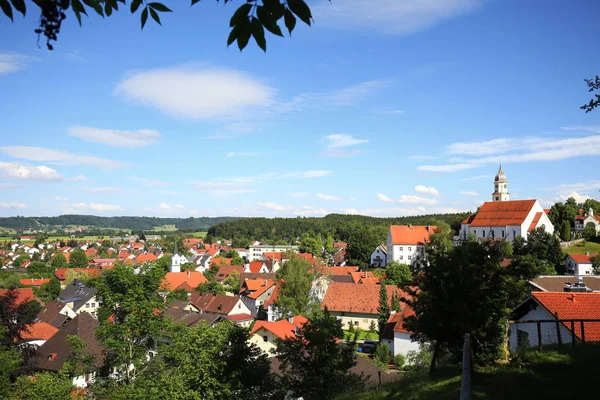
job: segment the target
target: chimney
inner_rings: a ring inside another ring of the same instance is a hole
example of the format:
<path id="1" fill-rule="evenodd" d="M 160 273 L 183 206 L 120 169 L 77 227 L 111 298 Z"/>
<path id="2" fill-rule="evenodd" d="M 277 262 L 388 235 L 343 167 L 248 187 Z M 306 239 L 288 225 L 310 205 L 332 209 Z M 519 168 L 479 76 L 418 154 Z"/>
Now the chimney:
<path id="1" fill-rule="evenodd" d="M 586 251 L 585 255 L 589 257 L 590 256 L 590 252 L 588 251 Z"/>
<path id="2" fill-rule="evenodd" d="M 291 324 L 295 323 L 294 322 L 293 323 L 294 319 L 293 315 L 291 316 L 289 316 L 288 320 Z"/>
<path id="3" fill-rule="evenodd" d="M 191 272 L 188 268 L 187 273 L 188 279 L 191 275 Z"/>
<path id="4" fill-rule="evenodd" d="M 222 310 L 222 303 L 219 303 L 218 310 Z"/>

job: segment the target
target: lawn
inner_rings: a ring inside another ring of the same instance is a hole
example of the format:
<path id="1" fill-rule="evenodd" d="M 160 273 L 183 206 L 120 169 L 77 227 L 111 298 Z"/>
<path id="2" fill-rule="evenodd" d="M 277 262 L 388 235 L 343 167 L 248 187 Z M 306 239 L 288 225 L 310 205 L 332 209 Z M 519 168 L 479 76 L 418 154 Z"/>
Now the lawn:
<path id="1" fill-rule="evenodd" d="M 361 330 L 359 336 L 357 340 L 378 340 L 378 336 L 377 332 L 371 333 L 367 330 Z M 344 330 L 344 338 L 347 340 L 352 340 L 354 337 L 354 332 L 348 331 L 349 330 Z"/>
<path id="2" fill-rule="evenodd" d="M 537 352 L 532 351 L 523 355 L 521 362 L 514 361 L 510 364 L 475 369 L 473 377 L 473 400 L 540 399 L 569 399 L 573 398 L 586 399 L 598 398 L 597 375 L 597 361 L 600 357 L 600 345 L 587 344 L 571 348 L 567 346 L 562 350 Z M 379 399 L 418 400 L 455 400 L 459 398 L 461 381 L 459 366 L 443 367 L 431 378 L 424 375 L 409 375 L 399 381 L 374 390 L 343 395 L 339 399 L 353 399 L 374 400 Z"/>
<path id="3" fill-rule="evenodd" d="M 586 241 L 585 244 L 578 244 L 569 248 L 562 250 L 568 254 L 585 254 L 586 252 L 590 252 L 590 254 L 600 254 L 600 243 Z"/>
<path id="4" fill-rule="evenodd" d="M 186 236 L 189 236 L 193 238 L 204 238 L 207 234 L 209 232 L 192 232 L 194 233 L 186 234 Z"/>

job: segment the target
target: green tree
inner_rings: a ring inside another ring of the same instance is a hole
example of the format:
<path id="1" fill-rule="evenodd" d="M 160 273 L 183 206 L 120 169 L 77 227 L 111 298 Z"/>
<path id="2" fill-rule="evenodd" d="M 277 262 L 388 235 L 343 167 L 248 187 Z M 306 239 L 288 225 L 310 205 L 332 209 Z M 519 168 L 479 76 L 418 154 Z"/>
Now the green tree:
<path id="1" fill-rule="evenodd" d="M 280 286 L 277 301 L 277 306 L 283 315 L 287 315 L 291 312 L 293 315 L 306 314 L 309 309 L 310 300 L 310 290 L 312 285 L 313 277 L 309 271 L 311 266 L 307 261 L 293 254 L 292 257 L 285 263 L 281 267 L 277 272 L 276 278 Z"/>
<path id="2" fill-rule="evenodd" d="M 562 263 L 564 256 L 561 248 L 559 239 L 551 234 L 546 232 L 543 227 L 540 227 L 528 233 L 528 237 L 526 242 L 520 240 L 517 244 L 517 241 L 513 242 L 514 254 L 515 256 L 526 255 L 532 255 L 540 260 L 544 260 L 548 262 L 548 264 L 558 269 Z"/>
<path id="3" fill-rule="evenodd" d="M 214 295 L 225 294 L 225 290 L 223 286 L 218 282 L 214 280 L 207 280 L 209 281 L 202 283 L 194 290 L 202 294 L 212 294 Z"/>
<path id="4" fill-rule="evenodd" d="M 572 228 L 574 225 L 574 219 L 575 217 L 578 213 L 580 208 L 576 201 L 573 197 L 569 197 L 566 201 L 565 203 L 564 210 L 564 220 L 566 220 L 570 223 Z"/>
<path id="5" fill-rule="evenodd" d="M 50 278 L 54 276 L 54 269 L 47 263 L 40 261 L 32 261 L 27 268 L 27 273 L 29 277 L 38 278 Z"/>
<path id="6" fill-rule="evenodd" d="M 238 293 L 240 289 L 240 275 L 237 271 L 233 271 L 233 273 L 227 277 L 223 283 L 223 288 L 224 286 L 225 291 L 232 293 Z"/>
<path id="7" fill-rule="evenodd" d="M 173 301 L 177 300 L 182 301 L 186 301 L 189 299 L 188 292 L 187 292 L 183 289 L 176 289 L 168 294 L 167 296 L 167 300 L 169 301 Z"/>
<path id="8" fill-rule="evenodd" d="M 381 340 L 390 312 L 388 298 L 387 288 L 385 284 L 380 284 L 379 301 L 379 305 L 377 310 L 378 312 L 378 333 L 380 340 Z"/>
<path id="9" fill-rule="evenodd" d="M 80 249 L 81 248 L 76 248 L 71 252 L 70 257 L 69 264 L 69 268 L 86 268 L 88 265 L 88 260 L 84 250 Z"/>
<path id="10" fill-rule="evenodd" d="M 401 306 L 399 296 L 395 293 L 393 293 L 391 299 L 391 311 L 400 312 L 401 312 Z"/>
<path id="11" fill-rule="evenodd" d="M 567 221 L 563 221 L 560 232 L 560 234 L 562 241 L 570 241 L 571 239 L 571 224 Z"/>
<path id="12" fill-rule="evenodd" d="M 591 258 L 593 271 L 594 271 L 594 274 L 599 275 L 600 275 L 600 255 L 598 255 L 596 256 Z"/>
<path id="13" fill-rule="evenodd" d="M 385 282 L 387 284 L 399 286 L 399 287 L 407 285 L 412 281 L 412 274 L 409 266 L 405 264 L 401 264 L 395 261 L 391 261 L 386 265 Z"/>
<path id="14" fill-rule="evenodd" d="M 375 226 L 371 227 L 367 226 L 360 226 L 358 227 L 354 227 L 350 232 L 347 241 L 348 246 L 347 251 L 347 256 L 350 265 L 356 265 L 362 268 L 368 267 L 370 264 L 370 256 L 376 247 L 382 243 L 386 238 L 389 227 L 383 226 Z"/>
<path id="15" fill-rule="evenodd" d="M 86 351 L 86 342 L 77 336 L 70 335 L 66 337 L 71 349 L 71 351 L 66 360 L 63 366 L 63 372 L 71 379 L 93 371 L 94 367 L 93 363 L 95 357 Z"/>
<path id="16" fill-rule="evenodd" d="M 325 242 L 325 251 L 328 255 L 332 255 L 335 253 L 334 242 L 333 238 L 331 235 L 327 235 Z"/>
<path id="17" fill-rule="evenodd" d="M 34 289 L 34 293 L 40 300 L 44 302 L 48 302 L 54 299 L 58 298 L 59 294 L 60 294 L 61 290 L 60 282 L 54 277 L 50 279 L 50 282 L 44 284 L 38 289 Z"/>
<path id="18" fill-rule="evenodd" d="M 583 210 L 587 213 L 588 213 L 590 208 L 592 209 L 595 215 L 600 215 L 600 201 L 590 198 L 585 200 L 582 206 Z"/>
<path id="19" fill-rule="evenodd" d="M 13 266 L 16 268 L 20 268 L 24 262 L 30 259 L 28 255 L 26 254 L 20 254 L 13 262 Z"/>
<path id="20" fill-rule="evenodd" d="M 22 361 L 20 351 L 14 346 L 7 346 L 5 340 L 6 328 L 0 326 L 0 398 L 9 399 L 10 390 L 12 385 L 11 378 L 15 377 L 21 366 Z"/>
<path id="21" fill-rule="evenodd" d="M 322 256 L 322 244 L 319 240 L 307 234 L 301 238 L 299 248 L 301 253 L 309 253 L 319 257 Z"/>
<path id="22" fill-rule="evenodd" d="M 231 263 L 233 265 L 244 265 L 245 262 L 243 258 L 239 256 L 239 255 L 236 251 L 232 258 Z"/>
<path id="23" fill-rule="evenodd" d="M 588 223 L 585 227 L 582 233 L 583 238 L 588 241 L 592 241 L 596 240 L 597 234 L 595 226 L 592 223 Z"/>
<path id="24" fill-rule="evenodd" d="M 59 373 L 42 372 L 34 374 L 33 378 L 27 376 L 20 376 L 15 382 L 11 399 L 16 400 L 69 400 L 73 399 L 72 393 L 73 389 L 72 381 L 65 373 Z"/>
<path id="25" fill-rule="evenodd" d="M 276 346 L 276 353 L 281 363 L 282 378 L 281 383 L 283 389 L 292 393 L 294 398 L 301 397 L 306 400 L 321 399 L 330 399 L 343 392 L 356 390 L 363 385 L 363 378 L 349 370 L 356 364 L 354 346 L 336 342 L 343 337 L 341 321 L 334 317 L 325 309 L 309 322 L 300 327 L 297 334 L 285 340 L 278 340 Z"/>
<path id="26" fill-rule="evenodd" d="M 387 368 L 387 365 L 389 361 L 390 357 L 390 349 L 388 345 L 384 343 L 379 343 L 376 348 L 375 351 L 375 358 L 382 364 Z"/>

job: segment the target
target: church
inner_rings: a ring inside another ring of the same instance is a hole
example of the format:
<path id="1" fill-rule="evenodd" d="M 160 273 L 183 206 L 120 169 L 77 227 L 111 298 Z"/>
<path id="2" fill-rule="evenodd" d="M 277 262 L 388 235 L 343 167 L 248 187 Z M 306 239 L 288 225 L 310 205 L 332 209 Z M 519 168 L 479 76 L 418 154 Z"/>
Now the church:
<path id="1" fill-rule="evenodd" d="M 516 237 L 521 236 L 527 241 L 528 233 L 541 226 L 550 234 L 554 234 L 554 228 L 547 214 L 538 200 L 510 200 L 507 177 L 501 165 L 494 179 L 494 191 L 492 195 L 492 201 L 484 203 L 477 212 L 464 220 L 461 224 L 460 239 L 464 240 L 473 233 L 477 239 L 502 239 L 512 242 Z"/>

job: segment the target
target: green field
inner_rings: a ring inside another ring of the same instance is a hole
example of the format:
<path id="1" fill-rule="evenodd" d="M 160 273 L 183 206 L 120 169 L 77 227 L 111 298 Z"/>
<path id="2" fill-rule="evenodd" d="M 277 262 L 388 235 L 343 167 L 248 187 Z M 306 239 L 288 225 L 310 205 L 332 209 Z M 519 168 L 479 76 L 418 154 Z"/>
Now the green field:
<path id="1" fill-rule="evenodd" d="M 520 361 L 514 360 L 510 364 L 475 368 L 472 387 L 474 400 L 539 399 L 589 399 L 598 398 L 597 375 L 597 361 L 600 356 L 600 345 L 579 345 L 572 350 L 568 345 L 562 350 L 525 353 Z M 382 399 L 395 400 L 455 400 L 460 398 L 461 372 L 458 366 L 440 368 L 432 378 L 428 377 L 424 374 L 408 374 L 401 380 L 374 390 L 344 395 L 338 399 L 378 400 Z"/>
<path id="2" fill-rule="evenodd" d="M 375 331 L 375 333 L 371 333 L 367 330 L 361 330 L 360 334 L 357 340 L 378 340 L 378 335 Z M 352 332 L 348 330 L 344 330 L 344 338 L 347 340 L 352 340 L 354 337 L 355 332 Z"/>
<path id="3" fill-rule="evenodd" d="M 195 238 L 204 238 L 207 234 L 207 232 L 194 232 L 190 234 L 186 234 L 186 236 L 189 236 Z"/>
<path id="4" fill-rule="evenodd" d="M 584 245 L 579 244 L 569 248 L 562 250 L 568 254 L 585 254 L 587 251 L 591 254 L 600 254 L 600 243 L 586 241 Z"/>

